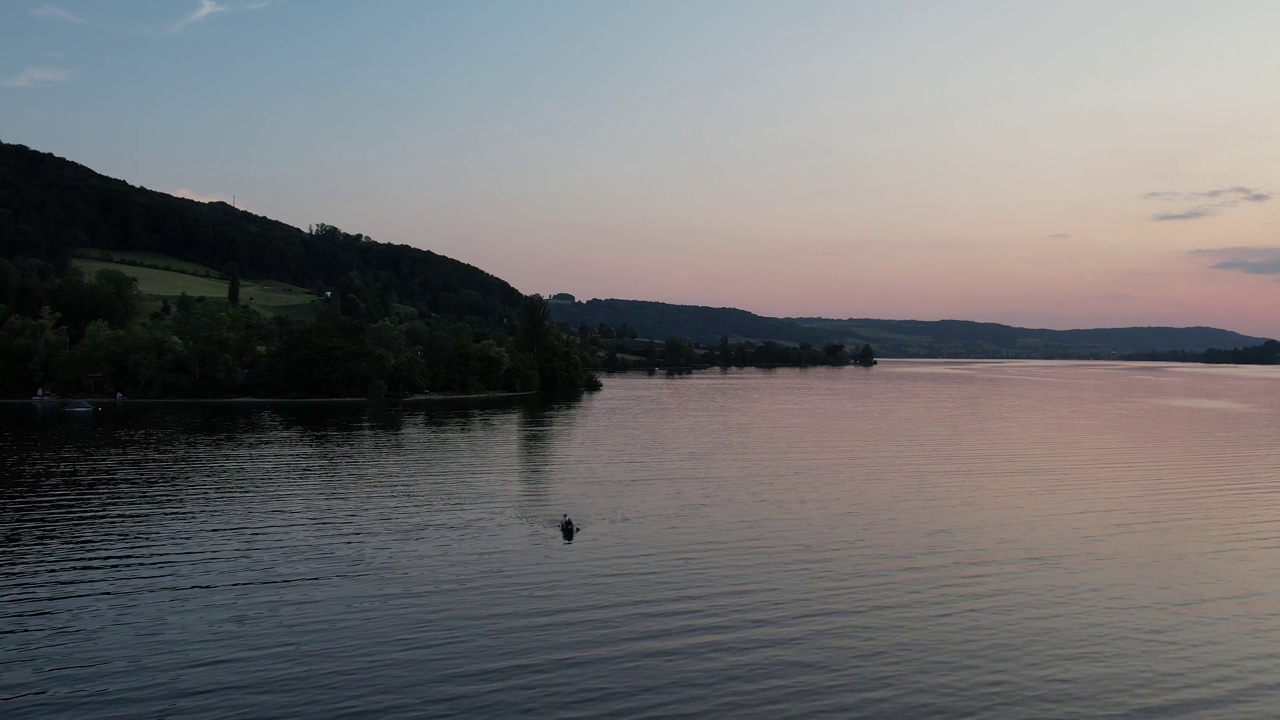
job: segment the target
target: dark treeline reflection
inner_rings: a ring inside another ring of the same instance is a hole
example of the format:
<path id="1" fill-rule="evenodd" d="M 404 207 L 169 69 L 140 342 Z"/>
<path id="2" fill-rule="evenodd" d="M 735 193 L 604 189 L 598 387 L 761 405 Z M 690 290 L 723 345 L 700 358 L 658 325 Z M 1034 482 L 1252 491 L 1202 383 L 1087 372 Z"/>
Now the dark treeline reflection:
<path id="1" fill-rule="evenodd" d="M 57 405 L 0 404 L 0 488 L 26 487 L 52 475 L 63 481 L 77 476 L 75 458 L 85 462 L 108 457 L 121 459 L 161 452 L 180 453 L 198 447 L 206 452 L 283 432 L 309 443 L 332 443 L 340 438 L 370 434 L 385 437 L 416 429 L 427 431 L 466 428 L 477 422 L 488 426 L 501 417 L 514 418 L 519 423 L 521 455 L 534 465 L 545 455 L 555 416 L 568 412 L 580 401 L 575 397 L 531 396 L 450 399 L 427 402 L 393 403 L 298 402 L 293 403 L 104 403 L 95 413 L 64 413 Z M 66 462 L 50 462 L 55 458 L 64 458 Z"/>
<path id="2" fill-rule="evenodd" d="M 556 442 L 567 428 L 577 406 L 575 399 L 533 396 L 526 402 L 522 403 L 519 409 L 519 434 L 520 479 L 526 490 L 540 490 L 547 484 L 554 459 L 554 450 Z"/>
<path id="3" fill-rule="evenodd" d="M 451 476 L 455 462 L 492 462 L 501 467 L 503 456 L 516 461 L 509 468 L 523 489 L 547 488 L 560 427 L 575 413 L 579 399 L 524 396 L 409 403 L 166 403 L 108 404 L 94 413 L 78 414 L 26 404 L 0 404 L 0 547 L 12 554 L 71 543 L 140 542 L 158 527 L 157 517 L 180 523 L 208 522 L 213 508 L 240 508 L 252 515 L 257 501 L 297 494 L 295 508 L 321 502 L 333 492 L 348 492 L 332 487 L 374 482 L 388 472 L 411 472 L 430 484 Z M 339 517 L 358 510 L 325 506 L 317 515 Z"/>

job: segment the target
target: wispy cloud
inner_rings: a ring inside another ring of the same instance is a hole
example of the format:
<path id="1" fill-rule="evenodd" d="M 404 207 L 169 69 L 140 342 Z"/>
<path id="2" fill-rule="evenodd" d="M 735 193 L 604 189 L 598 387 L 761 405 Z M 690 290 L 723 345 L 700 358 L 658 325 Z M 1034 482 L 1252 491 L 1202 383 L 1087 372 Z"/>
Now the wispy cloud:
<path id="1" fill-rule="evenodd" d="M 1167 202 L 1178 201 L 1193 201 L 1203 199 L 1213 199 L 1226 198 L 1230 200 L 1241 199 L 1252 201 L 1263 201 L 1271 198 L 1271 194 L 1254 188 L 1240 185 L 1195 192 L 1165 191 L 1158 191 L 1148 192 L 1141 195 L 1141 199 Z"/>
<path id="2" fill-rule="evenodd" d="M 1258 192 L 1251 188 L 1243 186 L 1232 186 L 1230 187 L 1189 194 L 1194 197 L 1209 198 L 1217 198 L 1225 196 L 1249 196 Z"/>
<path id="3" fill-rule="evenodd" d="M 1055 233 L 1048 235 L 1048 239 L 1058 240 L 1062 240 L 1069 239 L 1073 236 L 1068 233 Z"/>
<path id="4" fill-rule="evenodd" d="M 20 88 L 35 87 L 69 80 L 73 74 L 69 69 L 54 67 L 29 67 L 21 72 L 4 79 L 0 84 L 12 88 Z"/>
<path id="5" fill-rule="evenodd" d="M 211 15 L 229 10 L 229 7 L 218 3 L 214 0 L 200 0 L 199 5 L 195 10 L 169 28 L 170 32 L 179 32 L 191 25 L 202 20 Z"/>
<path id="6" fill-rule="evenodd" d="M 1187 210 L 1155 213 L 1150 218 L 1156 221 L 1179 221 L 1194 220 L 1219 214 L 1220 210 L 1237 206 L 1241 201 L 1255 203 L 1267 202 L 1273 198 L 1272 193 L 1241 185 L 1238 185 L 1196 192 L 1160 191 L 1147 192 L 1139 197 L 1144 200 L 1163 202 L 1197 202 L 1196 207 Z"/>
<path id="7" fill-rule="evenodd" d="M 1231 270 L 1252 274 L 1271 275 L 1280 275 L 1280 247 L 1232 247 L 1228 248 L 1202 249 L 1190 251 L 1193 256 L 1218 260 L 1209 267 L 1216 269 Z"/>
<path id="8" fill-rule="evenodd" d="M 67 11 L 52 5 L 43 5 L 29 11 L 28 16 L 33 18 L 54 20 L 76 24 L 86 24 L 86 20 Z"/>
<path id="9" fill-rule="evenodd" d="M 256 2 L 250 4 L 243 7 L 244 10 L 249 11 L 259 10 L 265 8 L 270 4 L 269 0 L 268 1 Z"/>
<path id="10" fill-rule="evenodd" d="M 1151 218 L 1156 221 L 1181 221 L 1194 220 L 1212 216 L 1218 214 L 1215 210 L 1209 207 L 1202 206 L 1193 209 L 1177 212 L 1166 212 L 1153 214 Z"/>

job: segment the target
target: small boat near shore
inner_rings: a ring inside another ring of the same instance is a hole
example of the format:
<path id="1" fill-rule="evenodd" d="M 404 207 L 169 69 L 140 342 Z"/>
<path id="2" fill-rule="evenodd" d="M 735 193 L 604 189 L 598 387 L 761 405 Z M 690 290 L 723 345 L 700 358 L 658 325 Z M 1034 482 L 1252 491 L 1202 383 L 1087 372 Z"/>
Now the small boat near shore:
<path id="1" fill-rule="evenodd" d="M 63 412 L 74 412 L 78 413 L 83 412 L 92 412 L 97 410 L 98 408 L 86 401 L 82 400 L 75 400 L 62 407 Z"/>

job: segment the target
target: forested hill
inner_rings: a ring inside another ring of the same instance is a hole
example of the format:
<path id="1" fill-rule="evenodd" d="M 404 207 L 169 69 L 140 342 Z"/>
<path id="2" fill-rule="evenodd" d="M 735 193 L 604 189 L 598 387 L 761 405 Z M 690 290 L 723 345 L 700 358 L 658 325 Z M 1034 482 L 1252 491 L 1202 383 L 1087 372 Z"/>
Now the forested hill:
<path id="1" fill-rule="evenodd" d="M 635 300 L 595 299 L 584 302 L 568 301 L 564 295 L 556 295 L 550 301 L 553 318 L 557 323 L 568 324 L 571 330 L 585 324 L 593 328 L 601 324 L 618 327 L 624 324 L 636 329 L 640 336 L 660 340 L 670 337 L 678 337 L 707 345 L 716 344 L 722 335 L 737 340 L 772 340 L 785 343 L 821 345 L 831 335 L 824 330 L 807 328 L 793 322 L 756 315 L 740 309 L 681 305 Z"/>
<path id="2" fill-rule="evenodd" d="M 681 337 L 711 346 L 723 335 L 734 341 L 805 343 L 818 347 L 831 342 L 851 346 L 870 343 L 880 357 L 1064 358 L 1103 359 L 1143 352 L 1162 351 L 1203 352 L 1208 349 L 1256 345 L 1266 340 L 1222 329 L 1203 327 L 1140 327 L 1068 330 L 1028 329 L 999 324 L 954 320 L 932 321 L 868 319 L 781 318 L 759 316 L 739 309 L 702 307 L 620 299 L 574 301 L 561 294 L 550 303 L 554 320 L 571 327 L 627 324 L 641 336 L 654 338 Z"/>
<path id="3" fill-rule="evenodd" d="M 0 397 L 67 396 L 151 398 L 255 397 L 259 398 L 400 397 L 429 393 L 568 391 L 600 387 L 599 379 L 583 368 L 594 352 L 554 328 L 544 299 L 524 296 L 509 284 L 474 267 L 425 250 L 381 243 L 322 224 L 306 231 L 225 205 L 181 199 L 107 178 L 80 165 L 17 145 L 0 144 Z"/>
<path id="4" fill-rule="evenodd" d="M 894 348 L 894 354 L 905 356 L 1000 357 L 1073 357 L 1104 358 L 1131 353 L 1164 350 L 1199 352 L 1216 347 L 1233 347 L 1258 344 L 1266 340 L 1223 329 L 1204 327 L 1134 327 L 1062 330 L 1021 328 L 1001 324 L 956 320 L 924 321 L 908 320 L 795 318 L 794 322 L 813 329 L 822 329 L 830 333 L 881 339 L 881 343 Z"/>
<path id="5" fill-rule="evenodd" d="M 319 225 L 309 232 L 220 203 L 202 203 L 139 187 L 104 176 L 74 162 L 16 144 L 0 143 L 0 257 L 32 257 L 59 265 L 80 248 L 154 252 L 224 271 L 230 268 L 244 277 L 270 278 L 310 289 L 336 290 L 341 297 L 353 296 L 363 303 L 399 304 L 475 325 L 498 326 L 510 319 L 522 300 L 522 294 L 503 280 L 472 266 L 426 250 L 374 242 L 361 234 L 347 234 L 332 226 Z"/>

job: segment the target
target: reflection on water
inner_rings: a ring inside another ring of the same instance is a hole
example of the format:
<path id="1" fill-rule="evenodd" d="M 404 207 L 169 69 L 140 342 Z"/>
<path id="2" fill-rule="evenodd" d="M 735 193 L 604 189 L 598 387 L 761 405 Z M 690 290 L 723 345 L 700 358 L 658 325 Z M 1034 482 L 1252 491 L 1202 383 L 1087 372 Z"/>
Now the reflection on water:
<path id="1" fill-rule="evenodd" d="M 552 715 L 699 717 L 1265 717 L 1280 701 L 1274 670 L 1280 639 L 1280 488 L 1276 488 L 1280 374 L 1273 368 L 1194 368 L 1154 364 L 885 362 L 875 368 L 702 372 L 687 376 L 614 375 L 604 392 L 570 400 L 519 398 L 439 404 L 113 405 L 80 420 L 22 405 L 0 406 L 0 717 L 304 717 Z M 570 541 L 557 526 L 566 513 L 586 529 Z"/>
<path id="2" fill-rule="evenodd" d="M 1155 401 L 1164 404 L 1184 407 L 1222 410 L 1249 411 L 1257 411 L 1254 406 L 1238 402 L 1208 398 L 1163 398 Z"/>

